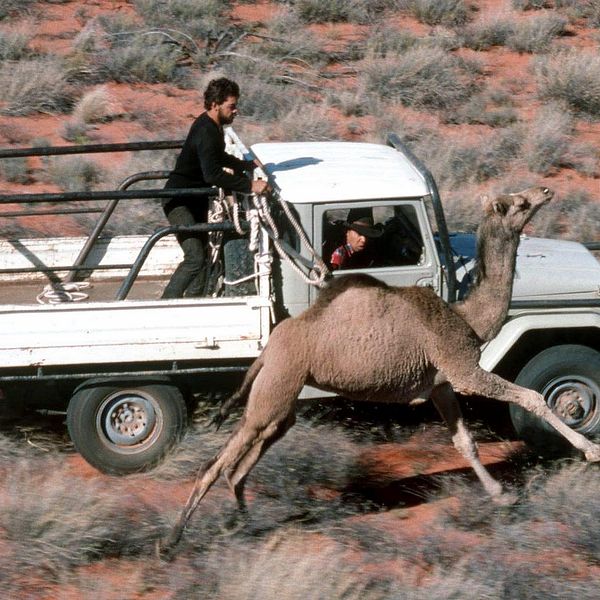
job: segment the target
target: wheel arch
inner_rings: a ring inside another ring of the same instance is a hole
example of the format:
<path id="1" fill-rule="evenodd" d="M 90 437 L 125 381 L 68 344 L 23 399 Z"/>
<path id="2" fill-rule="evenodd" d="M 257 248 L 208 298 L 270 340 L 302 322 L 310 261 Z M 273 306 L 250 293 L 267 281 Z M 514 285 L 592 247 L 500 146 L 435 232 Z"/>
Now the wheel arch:
<path id="1" fill-rule="evenodd" d="M 548 316 L 541 314 L 518 317 L 507 322 L 497 337 L 483 348 L 480 364 L 485 369 L 496 373 L 507 379 L 513 381 L 528 361 L 541 352 L 553 346 L 572 344 L 587 346 L 600 352 L 600 314 L 572 314 L 568 313 Z"/>

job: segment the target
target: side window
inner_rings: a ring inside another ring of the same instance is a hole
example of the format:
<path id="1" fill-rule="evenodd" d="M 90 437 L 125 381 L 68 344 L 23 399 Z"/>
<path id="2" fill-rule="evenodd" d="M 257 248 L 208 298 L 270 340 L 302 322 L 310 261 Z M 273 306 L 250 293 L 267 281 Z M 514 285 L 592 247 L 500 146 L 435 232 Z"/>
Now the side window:
<path id="1" fill-rule="evenodd" d="M 414 206 L 405 204 L 401 205 L 332 210 L 324 212 L 322 238 L 323 242 L 322 255 L 325 261 L 332 270 L 419 265 L 423 259 L 423 242 Z"/>

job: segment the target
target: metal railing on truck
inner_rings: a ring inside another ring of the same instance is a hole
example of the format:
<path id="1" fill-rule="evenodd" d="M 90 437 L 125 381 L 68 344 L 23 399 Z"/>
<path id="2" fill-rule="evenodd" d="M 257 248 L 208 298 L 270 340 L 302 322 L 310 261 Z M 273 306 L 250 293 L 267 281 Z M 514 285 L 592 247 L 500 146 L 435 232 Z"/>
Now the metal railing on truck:
<path id="1" fill-rule="evenodd" d="M 116 301 L 126 298 L 151 250 L 158 241 L 167 235 L 184 232 L 235 231 L 234 225 L 228 222 L 205 224 L 190 226 L 169 226 L 158 229 L 150 235 L 132 264 L 89 265 L 85 263 L 119 202 L 124 200 L 173 198 L 185 196 L 217 195 L 217 188 L 149 189 L 128 190 L 131 185 L 140 181 L 166 179 L 170 171 L 148 171 L 134 174 L 123 180 L 116 190 L 51 193 L 17 194 L 0 194 L 0 205 L 15 204 L 30 204 L 39 205 L 53 203 L 95 202 L 104 200 L 108 201 L 104 208 L 57 208 L 0 212 L 1 217 L 11 218 L 47 215 L 65 215 L 99 213 L 99 217 L 81 249 L 73 264 L 48 267 L 29 267 L 0 269 L 1 274 L 68 272 L 61 284 L 73 281 L 79 272 L 98 270 L 129 270 L 115 297 Z M 160 150 L 181 148 L 183 140 L 79 145 L 60 147 L 37 147 L 14 149 L 0 149 L 0 159 L 115 152 Z"/>

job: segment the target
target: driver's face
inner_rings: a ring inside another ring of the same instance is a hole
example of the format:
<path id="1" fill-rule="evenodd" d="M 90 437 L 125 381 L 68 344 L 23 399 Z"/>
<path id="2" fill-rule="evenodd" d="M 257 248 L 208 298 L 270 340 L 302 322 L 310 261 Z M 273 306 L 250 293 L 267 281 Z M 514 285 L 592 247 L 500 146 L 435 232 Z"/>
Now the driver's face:
<path id="1" fill-rule="evenodd" d="M 221 104 L 217 105 L 217 107 L 219 122 L 224 125 L 231 124 L 238 112 L 237 105 L 238 99 L 234 96 L 230 96 Z"/>
<path id="2" fill-rule="evenodd" d="M 359 233 L 349 228 L 346 233 L 346 239 L 347 243 L 351 246 L 354 252 L 361 251 L 365 248 L 367 242 L 367 238 Z"/>

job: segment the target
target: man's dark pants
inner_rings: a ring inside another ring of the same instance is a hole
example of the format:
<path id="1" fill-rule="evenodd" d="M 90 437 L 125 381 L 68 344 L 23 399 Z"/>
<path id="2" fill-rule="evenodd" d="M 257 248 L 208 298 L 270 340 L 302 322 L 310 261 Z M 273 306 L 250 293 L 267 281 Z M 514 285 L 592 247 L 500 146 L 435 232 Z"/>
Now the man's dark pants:
<path id="1" fill-rule="evenodd" d="M 163 293 L 161 298 L 180 298 L 184 296 L 203 296 L 207 269 L 206 258 L 206 245 L 207 235 L 203 233 L 178 233 L 176 237 L 183 251 L 184 259 L 177 267 Z M 165 213 L 171 225 L 176 226 L 186 226 L 195 225 L 201 222 L 206 222 L 206 216 L 201 214 L 194 214 L 188 206 L 180 204 L 173 207 L 165 206 Z"/>

